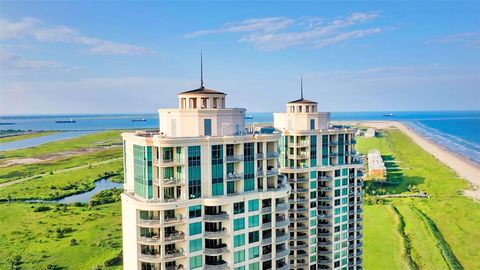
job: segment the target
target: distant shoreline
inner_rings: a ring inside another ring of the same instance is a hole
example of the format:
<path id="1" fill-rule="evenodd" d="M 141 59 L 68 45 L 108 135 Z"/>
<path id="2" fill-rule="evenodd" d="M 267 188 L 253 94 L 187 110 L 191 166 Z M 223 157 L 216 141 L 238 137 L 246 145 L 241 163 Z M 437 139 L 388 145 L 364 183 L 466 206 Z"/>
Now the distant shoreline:
<path id="1" fill-rule="evenodd" d="M 472 190 L 464 190 L 465 194 L 475 199 L 480 200 L 480 165 L 476 163 L 467 157 L 456 153 L 439 144 L 438 144 L 421 134 L 417 132 L 403 123 L 395 121 L 348 121 L 348 123 L 357 125 L 366 126 L 378 129 L 384 129 L 392 127 L 398 128 L 402 132 L 411 138 L 414 142 L 441 162 L 456 172 L 458 176 L 472 184 Z"/>

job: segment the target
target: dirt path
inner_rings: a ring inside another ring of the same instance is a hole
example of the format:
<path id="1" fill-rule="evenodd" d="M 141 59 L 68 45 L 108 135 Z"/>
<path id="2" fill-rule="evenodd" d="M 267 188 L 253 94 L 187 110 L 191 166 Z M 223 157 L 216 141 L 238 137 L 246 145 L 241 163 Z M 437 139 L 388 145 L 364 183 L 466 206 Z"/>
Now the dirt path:
<path id="1" fill-rule="evenodd" d="M 72 171 L 84 168 L 91 166 L 108 163 L 118 160 L 122 159 L 122 157 L 118 157 L 120 158 L 115 158 L 97 162 L 79 166 L 53 171 L 53 174 L 56 174 L 65 172 Z M 37 177 L 41 177 L 45 176 L 50 175 L 50 171 L 49 173 L 44 173 L 31 176 L 15 180 L 0 184 L 0 189 L 3 188 L 29 180 L 33 179 Z"/>

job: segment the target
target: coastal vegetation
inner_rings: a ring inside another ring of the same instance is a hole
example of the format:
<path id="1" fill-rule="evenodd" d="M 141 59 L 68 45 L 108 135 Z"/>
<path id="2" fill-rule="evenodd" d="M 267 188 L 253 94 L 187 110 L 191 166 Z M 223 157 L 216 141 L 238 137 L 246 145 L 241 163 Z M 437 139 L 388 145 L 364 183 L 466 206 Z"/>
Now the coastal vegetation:
<path id="1" fill-rule="evenodd" d="M 0 131 L 0 143 L 5 143 L 9 142 L 38 137 L 55 134 L 59 132 L 55 131 L 48 131 L 30 132 L 26 132 L 14 130 L 8 130 L 4 131 Z"/>
<path id="2" fill-rule="evenodd" d="M 463 195 L 462 191 L 469 187 L 468 183 L 457 176 L 454 171 L 447 167 L 417 145 L 408 137 L 396 129 L 383 130 L 383 136 L 375 138 L 358 138 L 358 152 L 366 153 L 370 149 L 379 149 L 383 155 L 391 156 L 402 170 L 402 181 L 393 185 L 386 185 L 379 187 L 390 193 L 409 193 L 412 186 L 427 193 L 431 197 L 427 199 L 411 198 L 403 198 L 382 200 L 383 205 L 365 206 L 365 230 L 370 222 L 376 222 L 377 215 L 371 215 L 372 207 L 395 207 L 405 224 L 404 228 L 399 227 L 396 232 L 400 240 L 403 229 L 410 244 L 403 240 L 404 254 L 410 248 L 413 262 L 421 269 L 480 269 L 480 248 L 478 224 L 480 224 L 480 204 Z M 378 250 L 387 250 L 391 248 L 388 241 L 375 242 L 366 230 L 365 237 L 365 258 L 378 257 Z M 365 259 L 365 269 L 380 269 L 375 261 Z M 371 197 L 375 188 L 371 186 L 367 192 Z M 395 260 L 391 259 L 390 265 L 398 265 Z M 415 269 L 411 264 L 408 269 Z M 377 201 L 370 199 L 373 204 Z M 368 221 L 369 217 L 375 220 Z"/>

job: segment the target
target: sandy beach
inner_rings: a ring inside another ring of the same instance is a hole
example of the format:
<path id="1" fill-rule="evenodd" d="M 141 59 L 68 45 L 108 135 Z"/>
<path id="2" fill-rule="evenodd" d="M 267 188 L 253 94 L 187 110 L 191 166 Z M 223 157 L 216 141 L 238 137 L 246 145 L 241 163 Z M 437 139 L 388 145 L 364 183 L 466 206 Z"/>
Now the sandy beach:
<path id="1" fill-rule="evenodd" d="M 480 166 L 468 159 L 462 156 L 456 154 L 439 145 L 432 141 L 427 139 L 403 123 L 392 121 L 362 121 L 360 122 L 348 122 L 351 124 L 366 126 L 378 129 L 383 129 L 391 127 L 396 127 L 408 136 L 423 149 L 431 154 L 440 161 L 452 169 L 462 178 L 471 183 L 473 189 L 465 190 L 464 194 L 480 201 Z"/>

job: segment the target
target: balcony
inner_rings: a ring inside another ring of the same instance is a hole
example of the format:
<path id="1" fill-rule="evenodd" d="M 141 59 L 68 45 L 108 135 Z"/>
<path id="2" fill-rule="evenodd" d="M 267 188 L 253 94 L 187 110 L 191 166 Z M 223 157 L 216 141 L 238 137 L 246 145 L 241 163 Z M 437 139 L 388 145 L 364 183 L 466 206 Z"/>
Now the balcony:
<path id="1" fill-rule="evenodd" d="M 321 237 L 331 237 L 332 235 L 332 233 L 330 232 L 323 231 L 325 232 L 318 232 L 317 235 Z"/>
<path id="2" fill-rule="evenodd" d="M 262 245 L 269 244 L 273 243 L 272 242 L 272 236 L 270 235 L 264 235 L 262 239 Z"/>
<path id="3" fill-rule="evenodd" d="M 332 217 L 331 215 L 327 214 L 320 214 L 319 216 L 318 214 L 318 219 L 328 219 Z"/>
<path id="4" fill-rule="evenodd" d="M 205 270 L 225 270 L 229 269 L 227 262 L 222 260 L 223 261 L 212 262 L 206 263 L 205 266 Z"/>
<path id="5" fill-rule="evenodd" d="M 323 201 L 323 202 L 327 201 L 328 202 L 332 200 L 332 197 L 330 196 L 319 196 L 318 199 L 318 201 Z"/>
<path id="6" fill-rule="evenodd" d="M 301 178 L 288 179 L 288 182 L 293 183 L 304 183 L 308 182 L 308 179 L 303 177 Z"/>
<path id="7" fill-rule="evenodd" d="M 226 161 L 227 163 L 238 162 L 242 162 L 244 159 L 243 155 L 234 155 L 230 156 L 226 156 Z"/>
<path id="8" fill-rule="evenodd" d="M 274 168 L 275 169 L 270 169 L 266 171 L 266 175 L 269 176 L 278 175 L 279 171 L 278 169 Z"/>
<path id="9" fill-rule="evenodd" d="M 335 152 L 330 152 L 329 155 L 331 157 L 336 157 L 337 155 L 337 153 Z"/>
<path id="10" fill-rule="evenodd" d="M 149 219 L 140 218 L 138 222 L 137 221 L 138 225 L 149 226 L 160 226 L 162 223 L 159 218 L 155 218 Z"/>
<path id="11" fill-rule="evenodd" d="M 256 173 L 257 177 L 261 177 L 264 176 L 265 172 L 264 170 L 257 170 Z"/>
<path id="12" fill-rule="evenodd" d="M 181 232 L 176 232 L 169 235 L 166 235 L 164 239 L 165 243 L 175 242 L 186 239 L 185 238 L 185 233 L 180 231 Z"/>
<path id="13" fill-rule="evenodd" d="M 206 238 L 212 239 L 217 238 L 221 238 L 225 236 L 226 236 L 227 232 L 226 228 L 222 228 L 221 230 L 215 231 L 205 231 L 204 236 Z"/>
<path id="14" fill-rule="evenodd" d="M 321 191 L 330 191 L 333 189 L 331 187 L 325 186 L 318 186 L 318 190 Z"/>
<path id="15" fill-rule="evenodd" d="M 165 259 L 173 259 L 185 256 L 183 252 L 183 250 L 179 250 L 175 249 L 173 250 L 167 250 L 164 256 Z"/>
<path id="16" fill-rule="evenodd" d="M 169 225 L 179 223 L 185 223 L 186 220 L 183 217 L 179 216 L 177 217 L 165 217 L 164 222 L 164 223 Z"/>
<path id="17" fill-rule="evenodd" d="M 295 250 L 308 248 L 308 244 L 306 243 L 302 243 L 304 244 L 298 244 L 295 246 L 290 248 L 293 249 Z"/>
<path id="18" fill-rule="evenodd" d="M 206 255 L 220 255 L 224 253 L 228 252 L 228 249 L 226 244 L 223 244 L 216 247 L 206 247 L 204 250 Z"/>
<path id="19" fill-rule="evenodd" d="M 290 268 L 290 264 L 288 263 L 286 263 L 282 265 L 277 265 L 276 270 L 289 270 Z"/>
<path id="20" fill-rule="evenodd" d="M 318 264 L 325 265 L 329 265 L 331 263 L 331 259 L 319 259 L 318 262 Z"/>
<path id="21" fill-rule="evenodd" d="M 277 244 L 283 242 L 288 241 L 290 238 L 289 234 L 277 234 L 276 237 L 276 242 Z"/>
<path id="22" fill-rule="evenodd" d="M 139 237 L 138 242 L 142 244 L 150 244 L 154 245 L 157 244 L 161 244 L 162 242 L 162 240 L 157 236 L 148 237 L 144 236 L 140 236 L 142 237 Z"/>
<path id="23" fill-rule="evenodd" d="M 262 207 L 261 210 L 262 213 L 268 213 L 272 211 L 272 207 L 270 206 L 266 207 Z"/>
<path id="24" fill-rule="evenodd" d="M 162 261 L 163 259 L 161 255 L 159 254 L 139 254 L 138 257 L 139 260 L 143 262 L 152 263 L 157 263 Z"/>
<path id="25" fill-rule="evenodd" d="M 185 183 L 183 179 L 176 179 L 172 177 L 173 178 L 168 179 L 164 179 L 163 181 L 163 185 L 165 186 L 169 186 L 184 185 Z"/>
<path id="26" fill-rule="evenodd" d="M 204 220 L 207 221 L 217 222 L 229 220 L 229 215 L 225 212 L 221 212 L 217 214 L 205 214 L 204 216 Z"/>
<path id="27" fill-rule="evenodd" d="M 308 235 L 303 233 L 301 234 L 297 233 L 297 236 L 292 238 L 295 240 L 303 240 L 308 239 Z"/>
<path id="28" fill-rule="evenodd" d="M 277 152 L 267 152 L 266 156 L 268 160 L 269 159 L 279 158 L 277 157 L 279 157 L 279 153 Z"/>
<path id="29" fill-rule="evenodd" d="M 334 252 L 327 250 L 320 250 L 319 249 L 318 254 L 321 255 L 327 256 L 332 254 Z"/>
<path id="30" fill-rule="evenodd" d="M 330 210 L 332 209 L 332 205 L 318 205 L 318 209 L 321 210 Z"/>
<path id="31" fill-rule="evenodd" d="M 290 220 L 286 219 L 277 219 L 276 222 L 276 224 L 275 224 L 277 228 L 280 227 L 282 227 L 289 226 L 290 222 Z"/>
<path id="32" fill-rule="evenodd" d="M 290 251 L 289 249 L 284 249 L 282 250 L 277 250 L 276 255 L 276 259 L 279 259 L 285 257 L 289 255 Z"/>
<path id="33" fill-rule="evenodd" d="M 303 147 L 308 147 L 310 145 L 309 141 L 299 141 L 301 142 L 297 142 L 295 146 L 298 147 L 302 148 Z"/>
<path id="34" fill-rule="evenodd" d="M 322 176 L 321 175 L 320 180 L 323 181 L 327 182 L 332 181 L 332 178 L 329 176 Z"/>
<path id="35" fill-rule="evenodd" d="M 263 228 L 261 229 L 266 229 L 272 227 L 272 222 L 271 221 L 269 222 L 263 222 L 261 226 Z"/>
<path id="36" fill-rule="evenodd" d="M 289 212 L 296 212 L 300 213 L 307 212 L 308 210 L 308 208 L 304 207 L 298 207 L 295 209 L 289 209 Z"/>
<path id="37" fill-rule="evenodd" d="M 337 146 L 338 145 L 338 141 L 330 141 L 330 145 L 333 146 Z"/>
<path id="38" fill-rule="evenodd" d="M 275 209 L 277 213 L 278 212 L 284 212 L 288 210 L 288 205 L 284 203 L 280 203 L 278 204 L 277 204 Z"/>
<path id="39" fill-rule="evenodd" d="M 269 253 L 263 254 L 261 258 L 262 261 L 269 260 L 271 260 L 272 256 L 272 254 L 270 251 Z"/>
<path id="40" fill-rule="evenodd" d="M 318 241 L 318 246 L 325 247 L 330 247 L 332 244 L 332 242 L 328 241 L 320 241 L 319 243 Z"/>
<path id="41" fill-rule="evenodd" d="M 296 189 L 292 189 L 292 193 L 301 193 L 308 192 L 308 189 L 304 188 L 298 188 Z"/>
<path id="42" fill-rule="evenodd" d="M 157 163 L 159 167 L 166 167 L 183 166 L 184 164 L 184 160 L 182 159 L 162 159 L 164 160 L 159 160 L 159 162 Z"/>
<path id="43" fill-rule="evenodd" d="M 309 229 L 308 228 L 308 227 L 304 225 L 298 224 L 296 228 L 290 228 L 290 231 L 302 231 L 302 232 Z"/>
<path id="44" fill-rule="evenodd" d="M 308 202 L 307 198 L 303 197 L 300 197 L 298 198 L 293 202 L 298 203 L 306 203 Z"/>
<path id="45" fill-rule="evenodd" d="M 234 172 L 232 173 L 227 173 L 225 176 L 226 180 L 228 181 L 232 181 L 239 180 L 243 179 L 243 173 Z"/>
<path id="46" fill-rule="evenodd" d="M 296 218 L 292 218 L 291 220 L 295 222 L 299 222 L 308 221 L 308 217 L 304 216 L 299 216 Z"/>

